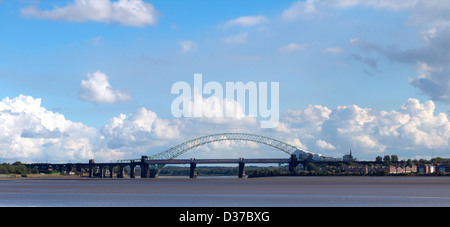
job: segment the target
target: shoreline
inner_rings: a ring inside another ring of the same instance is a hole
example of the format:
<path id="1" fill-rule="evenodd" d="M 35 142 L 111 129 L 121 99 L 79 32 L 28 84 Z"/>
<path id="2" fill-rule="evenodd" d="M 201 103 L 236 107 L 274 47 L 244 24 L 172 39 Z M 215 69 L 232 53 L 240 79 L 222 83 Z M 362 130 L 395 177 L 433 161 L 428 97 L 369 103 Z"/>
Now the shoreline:
<path id="1" fill-rule="evenodd" d="M 296 175 L 288 176 L 290 175 L 270 176 L 255 176 L 243 178 L 246 179 L 264 179 L 289 178 L 293 179 L 308 178 L 371 178 L 375 179 L 380 178 L 431 178 L 436 177 L 443 178 L 450 177 L 450 175 L 411 175 L 394 174 L 390 175 L 383 176 L 371 175 L 336 175 L 332 176 L 310 175 Z M 57 175 L 29 174 L 25 175 L 11 174 L 0 174 L 0 181 L 15 180 L 81 180 L 123 180 L 132 180 L 132 178 L 96 178 L 98 177 L 90 178 L 88 176 L 70 175 Z M 189 176 L 160 176 L 157 178 L 150 178 L 142 179 L 139 177 L 133 179 L 140 180 L 147 180 L 170 179 L 185 179 L 189 180 L 204 179 L 230 179 L 243 180 L 233 176 L 223 175 L 215 175 L 213 176 L 205 175 L 203 176 L 199 176 L 194 179 L 190 179 Z"/>
<path id="2" fill-rule="evenodd" d="M 46 175 L 38 174 L 27 174 L 23 175 L 17 174 L 1 174 L 0 176 L 0 180 L 17 180 L 36 179 L 80 179 L 87 178 L 87 177 L 76 175 L 50 175 L 44 174 Z"/>

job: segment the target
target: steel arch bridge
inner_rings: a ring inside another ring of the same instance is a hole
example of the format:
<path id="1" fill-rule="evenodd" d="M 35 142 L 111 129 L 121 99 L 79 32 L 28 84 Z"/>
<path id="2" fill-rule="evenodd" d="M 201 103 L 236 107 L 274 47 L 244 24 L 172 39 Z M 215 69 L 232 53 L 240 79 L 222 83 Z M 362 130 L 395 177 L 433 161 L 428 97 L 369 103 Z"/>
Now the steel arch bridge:
<path id="1" fill-rule="evenodd" d="M 305 159 L 309 156 L 314 155 L 313 153 L 300 149 L 295 146 L 286 143 L 279 140 L 263 136 L 245 133 L 223 133 L 219 134 L 215 134 L 201 137 L 190 140 L 178 145 L 158 154 L 151 156 L 147 156 L 151 160 L 170 160 L 174 159 L 187 152 L 193 149 L 201 146 L 206 144 L 221 141 L 232 140 L 249 141 L 258 143 L 270 146 L 280 150 L 289 155 L 291 155 L 297 151 L 299 155 L 299 159 Z M 118 162 L 126 162 L 131 160 L 122 160 Z"/>

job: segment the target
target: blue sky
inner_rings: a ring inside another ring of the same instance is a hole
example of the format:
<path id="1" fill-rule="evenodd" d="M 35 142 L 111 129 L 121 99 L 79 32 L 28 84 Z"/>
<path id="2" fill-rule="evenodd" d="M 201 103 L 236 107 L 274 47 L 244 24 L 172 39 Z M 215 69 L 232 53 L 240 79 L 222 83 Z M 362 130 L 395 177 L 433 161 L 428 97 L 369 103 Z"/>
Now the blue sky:
<path id="1" fill-rule="evenodd" d="M 445 13 L 450 7 L 446 1 L 389 1 L 385 0 L 355 1 L 342 0 L 326 1 L 317 0 L 299 1 L 270 0 L 248 1 L 189 1 L 175 0 L 167 1 L 113 0 L 23 1 L 3 0 L 0 4 L 0 100 L 8 97 L 12 100 L 3 110 L 4 123 L 14 120 L 11 110 L 27 97 L 41 100 L 39 106 L 52 113 L 64 116 L 65 121 L 77 122 L 94 132 L 92 137 L 84 137 L 73 131 L 75 139 L 62 142 L 57 137 L 50 141 L 41 141 L 49 138 L 38 133 L 46 131 L 65 133 L 66 127 L 49 127 L 41 118 L 32 129 L 20 127 L 13 133 L 4 131 L 3 140 L 10 141 L 13 137 L 20 148 L 14 147 L 13 142 L 3 142 L 0 159 L 48 159 L 47 150 L 58 149 L 76 141 L 82 148 L 75 147 L 60 158 L 81 159 L 92 157 L 110 159 L 134 156 L 168 147 L 191 137 L 184 131 L 188 124 L 196 128 L 191 136 L 228 129 L 268 135 L 289 141 L 326 155 L 340 156 L 350 149 L 359 151 L 360 157 L 369 159 L 391 152 L 405 158 L 435 155 L 448 156 L 450 128 L 447 118 L 447 107 L 450 102 L 448 69 L 449 51 L 449 18 Z M 222 84 L 238 81 L 279 82 L 281 127 L 271 130 L 263 130 L 255 124 L 236 126 L 236 122 L 209 122 L 205 120 L 175 119 L 170 112 L 171 103 L 176 96 L 170 94 L 171 85 L 180 80 L 193 84 L 193 73 L 202 73 L 204 82 L 216 81 Z M 133 131 L 136 127 L 126 127 L 125 122 L 136 125 L 143 112 L 154 113 L 167 127 L 160 130 L 176 131 L 174 136 L 157 136 L 154 121 L 149 122 L 148 130 Z M 88 76 L 103 78 L 96 85 L 109 85 L 113 91 L 106 97 L 98 97 L 98 93 L 82 86 L 82 81 L 90 82 Z M 430 107 L 427 102 L 434 105 L 428 122 L 410 122 L 415 118 L 424 119 L 416 110 Z M 122 145 L 110 146 L 125 128 L 128 135 L 136 135 L 129 141 L 121 137 Z M 344 122 L 343 118 L 352 121 L 359 129 L 338 126 L 336 122 Z M 23 138 L 23 131 L 35 130 L 34 138 Z M 113 126 L 114 119 L 123 119 L 110 134 L 106 130 Z M 393 123 L 386 119 L 385 113 L 398 114 Z M 392 144 L 387 135 L 398 137 L 400 144 Z M 36 153 L 30 154 L 24 150 L 30 142 Z M 366 112 L 367 121 L 361 121 L 361 112 Z M 354 111 L 343 115 L 339 112 L 350 109 Z M 134 6 L 137 11 L 126 11 L 129 6 Z M 397 120 L 407 114 L 408 120 Z M 201 154 L 206 154 L 209 148 L 204 148 Z M 261 157 L 269 153 L 258 153 Z M 314 125 L 314 130 L 307 130 Z"/>

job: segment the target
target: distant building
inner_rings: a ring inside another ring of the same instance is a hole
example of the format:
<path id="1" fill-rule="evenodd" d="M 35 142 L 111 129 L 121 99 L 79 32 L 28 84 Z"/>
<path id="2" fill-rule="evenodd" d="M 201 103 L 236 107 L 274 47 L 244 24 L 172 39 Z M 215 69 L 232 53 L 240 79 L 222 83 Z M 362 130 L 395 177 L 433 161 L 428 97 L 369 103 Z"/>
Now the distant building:
<path id="1" fill-rule="evenodd" d="M 393 166 L 391 165 L 388 167 L 387 168 L 390 174 L 408 173 L 418 172 L 416 171 L 418 170 L 417 166 L 413 165 L 412 167 L 408 166 Z"/>
<path id="2" fill-rule="evenodd" d="M 424 165 L 418 166 L 417 168 L 417 172 L 420 174 L 425 174 L 434 173 L 435 171 L 435 167 L 434 165 L 426 164 Z"/>
<path id="3" fill-rule="evenodd" d="M 391 165 L 387 166 L 380 164 L 375 164 L 377 165 L 372 165 L 370 166 L 366 165 L 366 171 L 365 173 L 384 172 L 386 172 L 390 174 L 396 174 L 413 173 L 417 172 L 417 168 L 418 169 L 416 165 L 410 166 L 395 166 Z"/>
<path id="4" fill-rule="evenodd" d="M 343 156 L 343 161 L 357 161 L 357 159 L 353 157 L 352 152 L 350 149 L 350 153 Z"/>
<path id="5" fill-rule="evenodd" d="M 307 151 L 297 150 L 293 152 L 292 155 L 294 155 L 298 158 L 296 159 L 303 160 L 320 161 L 322 161 L 325 157 L 320 154 L 315 154 Z"/>
<path id="6" fill-rule="evenodd" d="M 439 167 L 438 165 L 437 171 L 441 173 L 446 173 L 450 172 L 450 166 L 444 165 L 440 165 Z"/>

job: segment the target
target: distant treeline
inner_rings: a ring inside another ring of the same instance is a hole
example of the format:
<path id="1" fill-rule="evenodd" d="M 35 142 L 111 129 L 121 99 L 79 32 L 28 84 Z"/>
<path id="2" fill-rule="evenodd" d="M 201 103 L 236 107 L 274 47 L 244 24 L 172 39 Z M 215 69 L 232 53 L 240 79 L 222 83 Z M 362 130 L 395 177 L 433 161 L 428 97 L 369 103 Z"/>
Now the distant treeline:
<path id="1" fill-rule="evenodd" d="M 248 174 L 248 178 L 266 177 L 287 176 L 450 176 L 448 173 L 437 172 L 425 174 L 420 174 L 416 172 L 404 173 L 390 173 L 385 170 L 382 171 L 365 173 L 361 172 L 342 172 L 320 171 L 307 171 L 289 172 L 285 172 L 277 170 L 272 170 L 262 169 L 260 170 L 256 170 Z"/>
<path id="2" fill-rule="evenodd" d="M 4 163 L 0 165 L 0 174 L 25 174 L 38 173 L 38 170 L 36 169 L 30 170 L 32 169 L 27 169 L 27 167 L 20 162 L 16 162 L 12 164 L 10 164 Z"/>
<path id="3" fill-rule="evenodd" d="M 412 164 L 416 165 L 433 164 L 437 164 L 450 166 L 450 159 L 438 157 L 430 159 L 431 160 L 422 159 L 416 160 L 418 159 L 410 160 L 412 159 L 404 160 L 399 160 L 398 156 L 396 155 L 385 155 L 384 157 L 378 156 L 376 157 L 375 162 L 386 165 L 391 165 L 394 163 L 403 163 L 403 164 L 411 166 Z"/>
<path id="4" fill-rule="evenodd" d="M 271 169 L 263 168 L 261 169 L 252 171 L 248 174 L 248 178 L 264 177 L 287 176 L 385 176 L 392 175 L 387 171 L 383 171 L 366 173 L 358 172 L 337 172 L 327 171 L 315 170 L 307 171 L 307 170 L 295 172 L 284 171 L 281 169 Z M 412 173 L 405 174 L 394 174 L 397 176 L 412 176 L 418 174 Z"/>
<path id="5" fill-rule="evenodd" d="M 239 172 L 239 168 L 237 167 L 197 167 L 197 174 L 200 176 L 204 175 L 213 176 L 237 176 Z M 159 174 L 161 176 L 189 176 L 190 172 L 190 168 L 188 167 L 166 167 L 162 169 L 161 170 Z M 256 170 L 261 168 L 262 167 L 247 166 L 249 167 L 245 167 L 247 173 L 250 173 Z M 279 169 L 279 167 L 269 167 L 275 169 Z M 288 168 L 283 168 L 286 169 Z"/>
<path id="6" fill-rule="evenodd" d="M 238 168 L 236 167 L 197 167 L 197 174 L 200 175 L 208 175 L 225 176 L 238 175 Z M 190 172 L 190 168 L 188 167 L 166 167 L 162 169 L 161 170 L 159 174 L 161 176 L 189 176 Z"/>
<path id="7" fill-rule="evenodd" d="M 257 177 L 287 176 L 391 176 L 413 176 L 424 175 L 416 172 L 400 173 L 391 173 L 385 169 L 378 171 L 371 171 L 366 173 L 361 171 L 361 167 L 365 165 L 350 161 L 346 163 L 326 164 L 328 163 L 309 163 L 307 164 L 299 170 L 293 172 L 289 172 L 286 168 L 260 168 L 252 170 L 248 174 L 248 178 Z M 450 159 L 437 157 L 430 160 L 421 159 L 419 160 L 399 160 L 396 154 L 391 156 L 387 155 L 383 157 L 378 156 L 375 161 L 375 165 L 388 166 L 418 166 L 428 164 L 439 166 L 441 165 L 450 166 Z M 432 176 L 450 176 L 450 173 L 443 173 L 436 171 L 437 172 L 426 174 Z M 348 170 L 344 170 L 348 167 L 355 167 L 356 171 Z M 368 166 L 373 166 L 373 164 L 368 164 Z"/>

